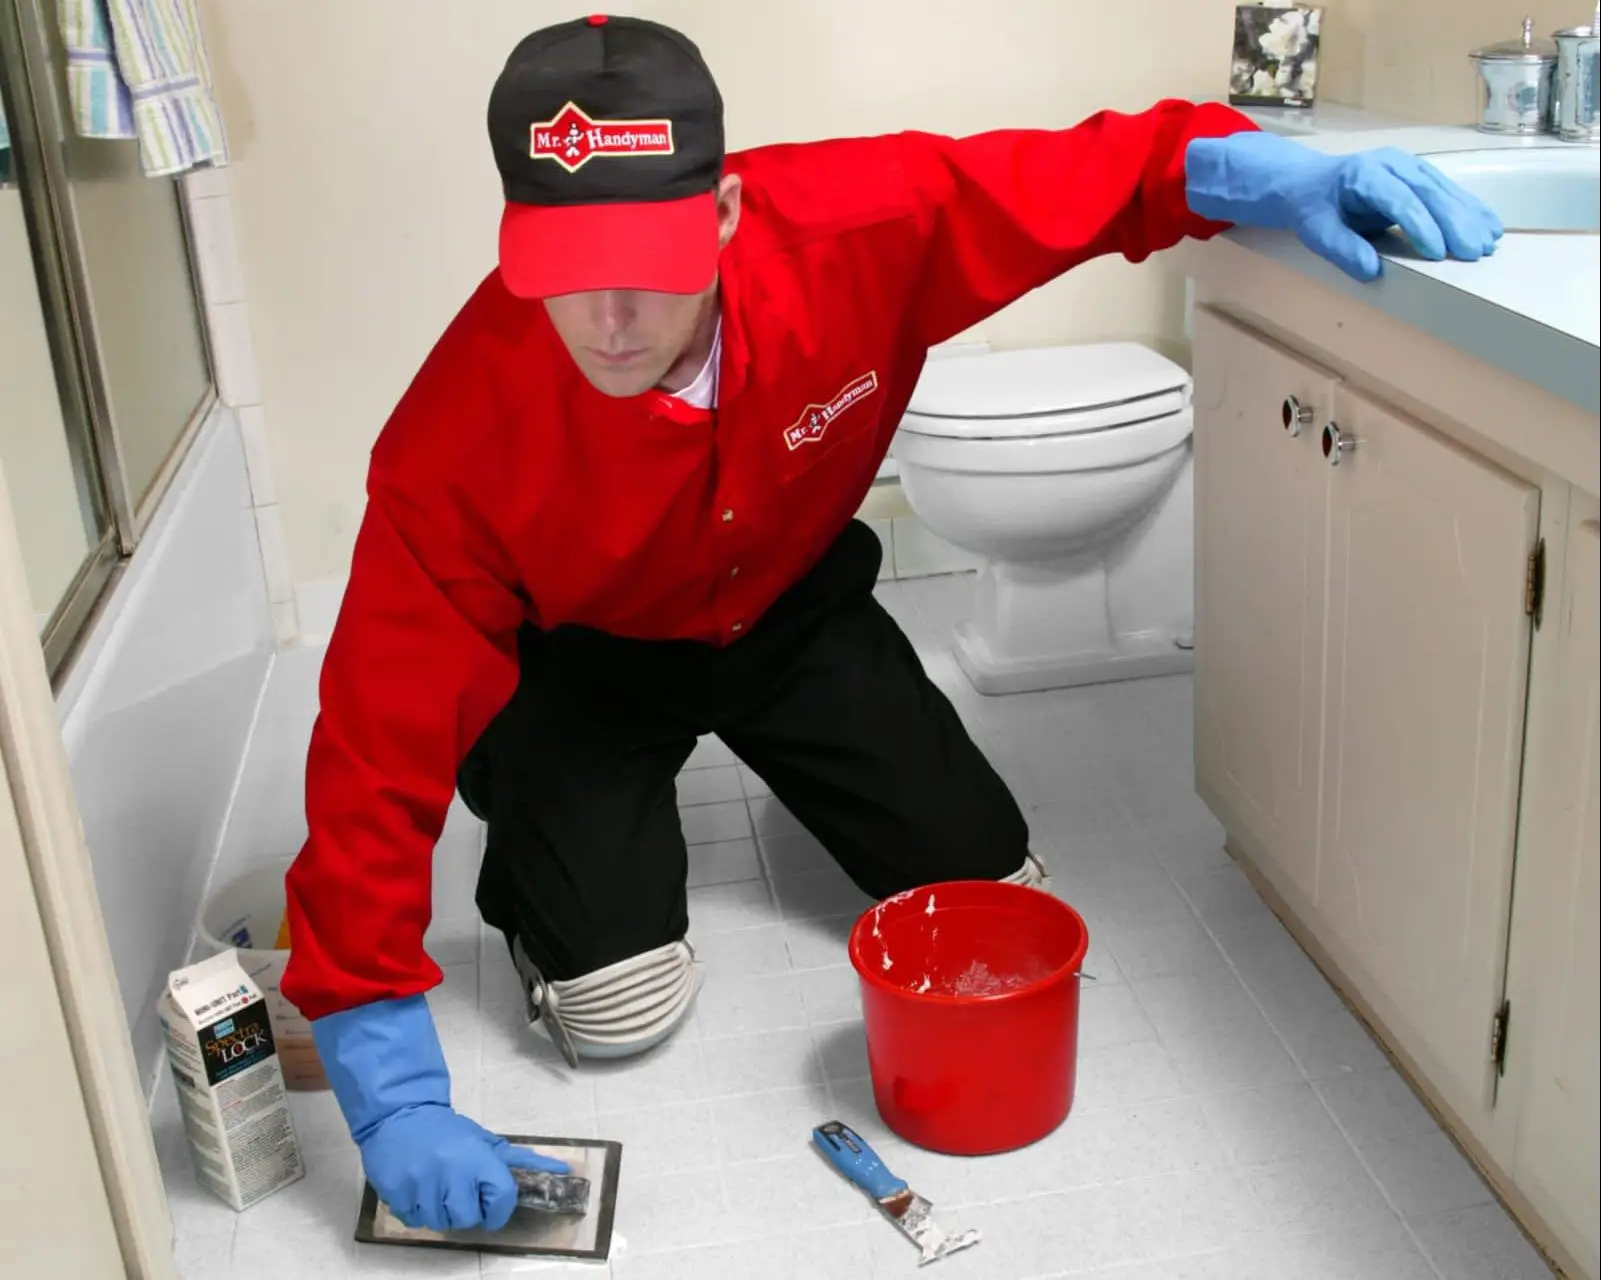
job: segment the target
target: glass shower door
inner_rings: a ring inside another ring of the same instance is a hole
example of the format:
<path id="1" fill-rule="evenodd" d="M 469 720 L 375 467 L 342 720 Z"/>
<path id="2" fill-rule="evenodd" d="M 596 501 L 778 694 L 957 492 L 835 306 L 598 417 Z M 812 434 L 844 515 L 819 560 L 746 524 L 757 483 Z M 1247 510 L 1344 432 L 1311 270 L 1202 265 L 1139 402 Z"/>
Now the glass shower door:
<path id="1" fill-rule="evenodd" d="M 54 667 L 61 638 L 74 634 L 116 565 L 117 549 L 110 504 L 100 481 L 85 384 L 71 330 L 67 279 L 44 188 L 37 175 L 42 165 L 25 72 L 13 55 L 17 43 L 7 39 L 0 62 L 0 110 L 5 122 L 0 135 L 0 463 L 15 516 L 36 627 Z"/>

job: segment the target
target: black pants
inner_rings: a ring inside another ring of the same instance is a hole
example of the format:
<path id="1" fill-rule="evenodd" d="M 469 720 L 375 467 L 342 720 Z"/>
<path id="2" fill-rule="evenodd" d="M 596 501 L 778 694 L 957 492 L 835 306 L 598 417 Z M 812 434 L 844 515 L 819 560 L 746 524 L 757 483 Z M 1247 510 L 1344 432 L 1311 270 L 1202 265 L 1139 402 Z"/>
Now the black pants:
<path id="1" fill-rule="evenodd" d="M 1026 822 L 1010 792 L 967 733 L 949 701 L 928 679 L 910 642 L 872 594 L 883 551 L 872 531 L 854 522 L 812 571 L 780 599 L 745 637 L 723 650 L 697 643 L 628 641 L 585 629 L 525 630 L 520 639 L 521 684 L 465 760 L 458 780 L 463 798 L 489 829 L 476 900 L 485 921 L 523 944 L 547 979 L 568 979 L 680 939 L 687 932 L 687 854 L 676 803 L 675 779 L 701 734 L 714 733 L 762 779 L 864 892 L 876 898 L 950 878 L 1000 879 L 1022 868 L 1029 843 Z"/>

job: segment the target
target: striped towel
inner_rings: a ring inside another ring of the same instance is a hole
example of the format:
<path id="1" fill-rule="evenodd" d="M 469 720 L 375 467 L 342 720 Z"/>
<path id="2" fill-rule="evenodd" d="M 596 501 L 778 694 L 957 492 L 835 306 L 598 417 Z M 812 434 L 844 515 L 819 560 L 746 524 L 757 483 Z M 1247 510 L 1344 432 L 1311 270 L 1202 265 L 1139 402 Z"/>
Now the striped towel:
<path id="1" fill-rule="evenodd" d="M 176 174 L 201 165 L 227 165 L 228 155 L 224 125 L 213 95 L 211 74 L 195 0 L 59 0 L 58 9 L 67 53 L 69 94 L 76 128 L 83 137 L 138 138 L 142 171 L 151 177 Z"/>

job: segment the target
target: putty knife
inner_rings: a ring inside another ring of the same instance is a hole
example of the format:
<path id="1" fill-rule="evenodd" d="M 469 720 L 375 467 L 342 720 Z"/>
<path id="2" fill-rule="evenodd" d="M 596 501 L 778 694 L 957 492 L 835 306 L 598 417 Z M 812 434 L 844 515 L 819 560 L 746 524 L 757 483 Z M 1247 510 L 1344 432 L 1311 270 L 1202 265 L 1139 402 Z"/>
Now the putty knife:
<path id="1" fill-rule="evenodd" d="M 864 1139 L 840 1121 L 830 1121 L 813 1130 L 814 1143 L 822 1153 L 848 1180 L 875 1200 L 881 1212 L 919 1247 L 921 1266 L 980 1243 L 981 1235 L 976 1229 L 954 1236 L 950 1235 L 931 1219 L 931 1204 L 889 1170 Z"/>

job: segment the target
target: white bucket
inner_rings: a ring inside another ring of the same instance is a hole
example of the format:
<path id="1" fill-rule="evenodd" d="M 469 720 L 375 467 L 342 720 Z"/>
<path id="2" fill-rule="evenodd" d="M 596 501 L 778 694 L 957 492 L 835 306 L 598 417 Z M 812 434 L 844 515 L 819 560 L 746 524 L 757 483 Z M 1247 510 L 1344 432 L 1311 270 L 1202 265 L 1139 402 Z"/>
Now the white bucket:
<path id="1" fill-rule="evenodd" d="M 198 926 L 201 947 L 207 956 L 236 948 L 241 966 L 264 994 L 286 1086 L 295 1090 L 318 1090 L 330 1087 L 314 1043 L 309 1021 L 282 994 L 279 986 L 291 952 L 274 948 L 286 903 L 285 876 L 291 864 L 290 859 L 258 867 L 235 878 L 213 893 L 202 905 Z"/>

